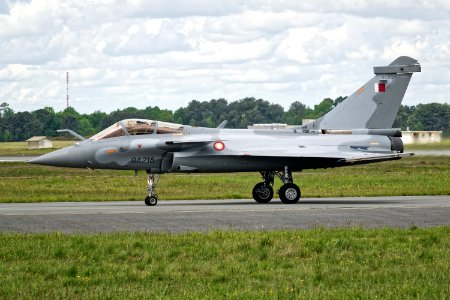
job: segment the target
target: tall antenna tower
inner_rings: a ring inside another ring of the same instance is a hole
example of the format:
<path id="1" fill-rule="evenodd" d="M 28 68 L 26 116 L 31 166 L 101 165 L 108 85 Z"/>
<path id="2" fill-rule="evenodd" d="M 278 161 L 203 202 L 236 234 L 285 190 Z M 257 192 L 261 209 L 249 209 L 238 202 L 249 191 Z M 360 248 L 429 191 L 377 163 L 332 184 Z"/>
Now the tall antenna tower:
<path id="1" fill-rule="evenodd" d="M 66 107 L 69 107 L 69 72 L 66 72 Z"/>

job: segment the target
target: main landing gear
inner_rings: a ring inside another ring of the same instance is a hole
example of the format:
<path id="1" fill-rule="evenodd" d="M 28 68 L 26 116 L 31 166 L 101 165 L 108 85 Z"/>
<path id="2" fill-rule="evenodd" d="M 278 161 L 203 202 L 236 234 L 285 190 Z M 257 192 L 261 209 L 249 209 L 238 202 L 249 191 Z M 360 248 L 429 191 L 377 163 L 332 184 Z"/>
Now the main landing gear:
<path id="1" fill-rule="evenodd" d="M 293 183 L 292 174 L 288 166 L 284 166 L 284 171 L 279 172 L 271 171 L 262 171 L 260 172 L 263 178 L 263 182 L 256 184 L 253 190 L 253 197 L 257 203 L 266 203 L 270 202 L 273 197 L 274 191 L 273 192 L 274 179 L 275 175 L 284 183 L 279 190 L 278 193 L 281 201 L 286 204 L 294 204 L 298 202 L 301 196 L 301 192 L 299 187 Z"/>
<path id="2" fill-rule="evenodd" d="M 157 204 L 158 198 L 157 194 L 155 192 L 156 186 L 159 180 L 160 175 L 158 174 L 151 174 L 148 170 L 147 172 L 147 180 L 148 184 L 146 188 L 149 194 L 148 195 L 145 199 L 145 204 L 148 206 L 154 206 Z"/>

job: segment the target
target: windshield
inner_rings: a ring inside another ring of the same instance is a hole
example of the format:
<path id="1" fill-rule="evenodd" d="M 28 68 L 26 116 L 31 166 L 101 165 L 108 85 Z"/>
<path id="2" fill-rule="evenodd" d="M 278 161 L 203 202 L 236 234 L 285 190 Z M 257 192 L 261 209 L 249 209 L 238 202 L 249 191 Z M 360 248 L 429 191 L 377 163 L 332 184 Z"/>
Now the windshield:
<path id="1" fill-rule="evenodd" d="M 156 134 L 173 134 L 177 133 L 181 134 L 183 131 L 183 125 L 165 122 L 148 120 L 144 119 L 127 119 L 118 122 L 105 129 L 89 139 L 94 140 L 99 140 L 127 135 L 135 135 L 152 134 L 156 132 Z"/>

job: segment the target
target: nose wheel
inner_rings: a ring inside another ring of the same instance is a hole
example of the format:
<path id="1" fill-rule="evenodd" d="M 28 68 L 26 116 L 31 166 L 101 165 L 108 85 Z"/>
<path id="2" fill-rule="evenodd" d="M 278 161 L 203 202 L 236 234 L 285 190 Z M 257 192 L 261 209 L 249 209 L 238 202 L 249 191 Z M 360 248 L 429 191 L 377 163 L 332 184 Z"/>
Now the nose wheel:
<path id="1" fill-rule="evenodd" d="M 147 206 L 154 206 L 156 205 L 158 200 L 157 196 L 147 196 L 144 201 Z"/>
<path id="2" fill-rule="evenodd" d="M 158 197 L 155 191 L 157 184 L 159 180 L 159 174 L 152 174 L 148 172 L 147 173 L 147 183 L 148 183 L 146 188 L 148 192 L 148 196 L 146 197 L 144 201 L 147 206 L 154 206 L 156 205 L 158 201 Z"/>

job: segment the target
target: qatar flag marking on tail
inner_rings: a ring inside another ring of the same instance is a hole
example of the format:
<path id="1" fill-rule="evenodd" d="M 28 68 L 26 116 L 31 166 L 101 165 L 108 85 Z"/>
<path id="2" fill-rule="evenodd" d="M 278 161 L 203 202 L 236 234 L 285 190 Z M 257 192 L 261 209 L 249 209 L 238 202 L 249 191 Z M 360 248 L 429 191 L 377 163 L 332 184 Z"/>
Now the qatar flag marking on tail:
<path id="1" fill-rule="evenodd" d="M 378 83 L 375 83 L 375 92 L 384 92 L 382 93 L 386 92 L 386 82 L 382 81 Z"/>

